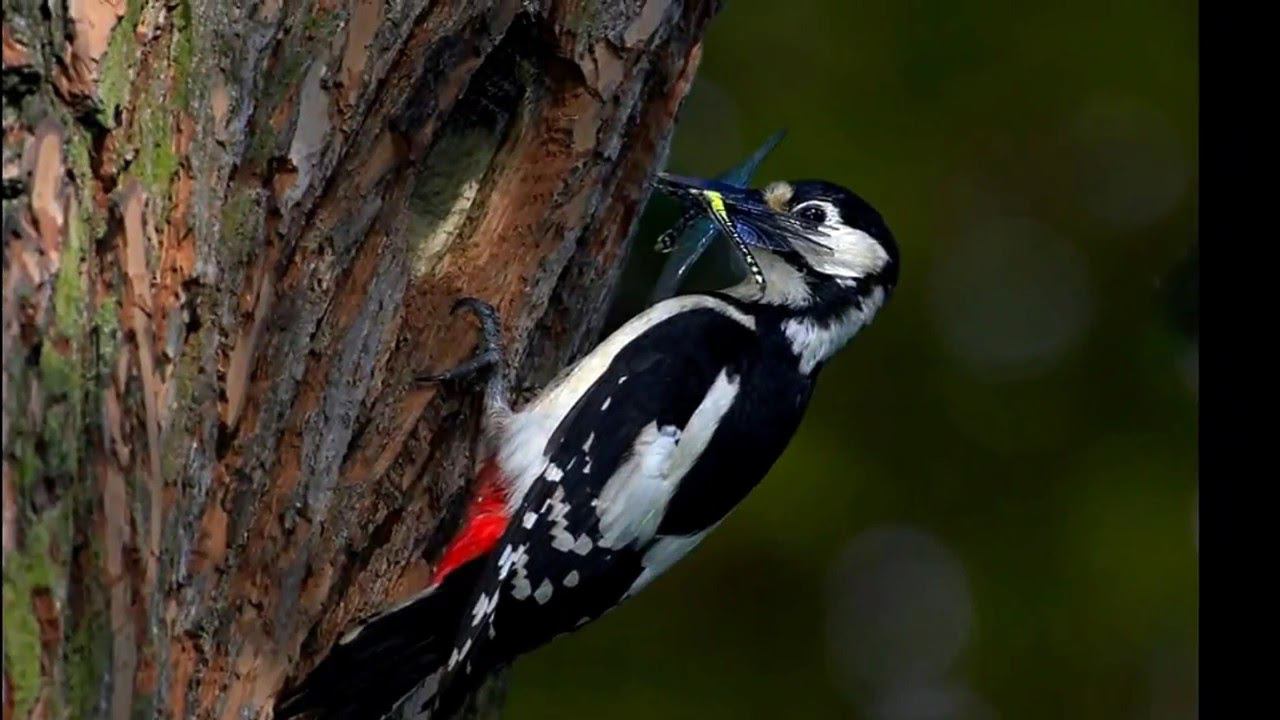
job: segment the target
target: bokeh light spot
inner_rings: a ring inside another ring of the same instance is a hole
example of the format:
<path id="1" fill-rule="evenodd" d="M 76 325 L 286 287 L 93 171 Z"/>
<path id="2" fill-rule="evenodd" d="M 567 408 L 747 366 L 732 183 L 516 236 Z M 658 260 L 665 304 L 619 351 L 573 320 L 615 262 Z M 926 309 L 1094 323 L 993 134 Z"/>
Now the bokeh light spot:
<path id="1" fill-rule="evenodd" d="M 1017 380 L 1041 374 L 1081 339 L 1089 324 L 1093 308 L 1092 293 L 1085 261 L 1075 247 L 1045 226 L 1026 219 L 997 218 L 960 235 L 946 251 L 937 255 L 931 280 L 931 302 L 946 348 L 975 374 L 989 381 Z"/>
<path id="2" fill-rule="evenodd" d="M 834 674 L 841 688 L 860 704 L 897 688 L 925 686 L 944 678 L 970 638 L 973 622 L 973 611 L 968 578 L 959 560 L 937 540 L 916 528 L 882 525 L 856 536 L 833 565 L 829 583 L 827 636 Z"/>
<path id="3" fill-rule="evenodd" d="M 1070 134 L 1075 152 L 1078 191 L 1083 204 L 1093 216 L 1117 230 L 1135 230 L 1152 224 L 1172 211 L 1189 187 L 1191 169 L 1187 150 L 1165 116 L 1131 96 L 1124 99 L 1097 100 L 1086 106 L 1075 119 Z"/>

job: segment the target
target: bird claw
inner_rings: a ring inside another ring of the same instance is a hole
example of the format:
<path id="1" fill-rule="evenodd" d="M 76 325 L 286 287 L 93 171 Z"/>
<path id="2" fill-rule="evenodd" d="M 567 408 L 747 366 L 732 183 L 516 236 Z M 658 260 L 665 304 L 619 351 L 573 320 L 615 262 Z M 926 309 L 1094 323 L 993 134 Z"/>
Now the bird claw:
<path id="1" fill-rule="evenodd" d="M 444 372 L 420 375 L 414 379 L 421 383 L 436 383 L 470 379 L 487 370 L 491 370 L 502 363 L 500 322 L 496 311 L 491 305 L 477 298 L 465 297 L 456 301 L 450 311 L 451 316 L 461 309 L 468 309 L 480 320 L 481 330 L 480 347 L 474 355 L 457 366 Z"/>

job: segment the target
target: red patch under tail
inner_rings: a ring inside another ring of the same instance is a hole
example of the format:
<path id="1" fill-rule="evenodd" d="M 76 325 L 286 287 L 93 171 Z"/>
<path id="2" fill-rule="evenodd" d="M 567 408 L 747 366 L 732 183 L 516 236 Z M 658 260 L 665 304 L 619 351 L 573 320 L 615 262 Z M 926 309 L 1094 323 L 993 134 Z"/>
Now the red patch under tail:
<path id="1" fill-rule="evenodd" d="M 432 574 L 430 586 L 438 585 L 448 574 L 462 565 L 491 550 L 505 531 L 509 520 L 504 480 L 500 469 L 495 461 L 489 460 L 483 464 L 477 478 L 475 494 L 467 508 L 460 529 L 443 553 Z"/>

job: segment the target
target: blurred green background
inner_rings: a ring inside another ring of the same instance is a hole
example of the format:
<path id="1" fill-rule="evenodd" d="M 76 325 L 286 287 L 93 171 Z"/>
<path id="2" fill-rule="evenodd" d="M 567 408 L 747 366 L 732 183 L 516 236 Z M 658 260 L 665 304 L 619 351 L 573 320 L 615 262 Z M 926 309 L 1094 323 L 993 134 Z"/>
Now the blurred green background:
<path id="1" fill-rule="evenodd" d="M 790 131 L 755 180 L 823 177 L 851 187 L 881 209 L 903 248 L 900 289 L 879 319 L 828 366 L 800 433 L 765 482 L 694 554 L 624 608 L 516 664 L 508 718 L 854 718 L 862 720 L 942 720 L 952 718 L 1197 718 L 1197 62 L 1197 4 L 1187 1 L 999 2 L 826 0 L 738 1 L 713 21 L 697 83 L 679 120 L 669 169 L 710 176 L 735 164 L 776 128 Z M 641 309 L 662 262 L 651 243 L 677 213 L 656 199 L 642 223 L 613 316 L 615 324 Z M 725 269 L 710 257 L 691 281 L 696 288 L 725 279 Z"/>

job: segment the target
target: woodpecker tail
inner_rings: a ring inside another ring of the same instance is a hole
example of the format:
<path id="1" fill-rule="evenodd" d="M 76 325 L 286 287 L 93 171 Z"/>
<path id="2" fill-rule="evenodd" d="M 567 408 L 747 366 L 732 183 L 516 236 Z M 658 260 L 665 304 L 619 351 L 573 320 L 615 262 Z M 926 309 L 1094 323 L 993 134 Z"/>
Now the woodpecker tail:
<path id="1" fill-rule="evenodd" d="M 462 618 L 468 615 L 490 554 L 508 525 L 505 482 L 495 461 L 484 463 L 465 511 L 462 524 L 436 564 L 428 592 L 378 616 L 344 637 L 303 681 L 278 700 L 274 717 L 278 720 L 304 715 L 317 720 L 364 720 L 381 717 L 418 685 L 434 677 L 439 681 L 452 652 Z M 458 694 L 454 688 L 449 688 L 451 698 Z"/>
<path id="2" fill-rule="evenodd" d="M 484 558 L 479 558 L 457 568 L 423 596 L 374 618 L 342 639 L 304 681 L 278 699 L 273 717 L 277 720 L 302 716 L 318 720 L 367 720 L 381 717 L 420 683 L 444 666 L 453 647 L 457 620 L 465 613 L 476 583 L 484 568 Z"/>

